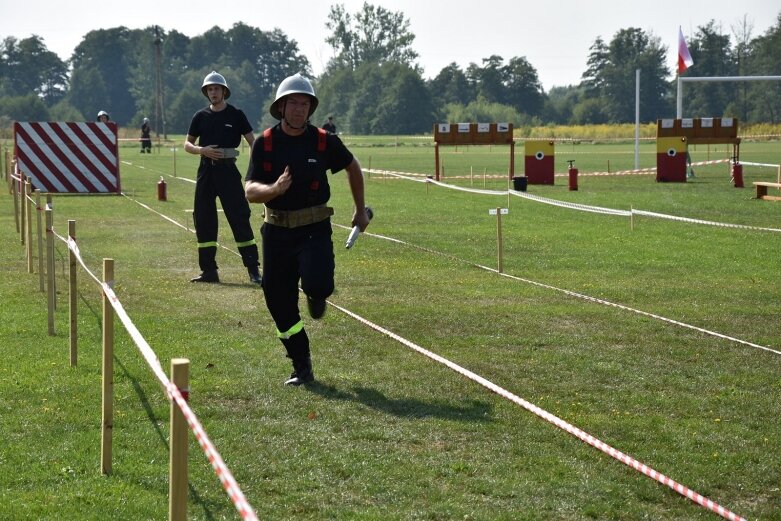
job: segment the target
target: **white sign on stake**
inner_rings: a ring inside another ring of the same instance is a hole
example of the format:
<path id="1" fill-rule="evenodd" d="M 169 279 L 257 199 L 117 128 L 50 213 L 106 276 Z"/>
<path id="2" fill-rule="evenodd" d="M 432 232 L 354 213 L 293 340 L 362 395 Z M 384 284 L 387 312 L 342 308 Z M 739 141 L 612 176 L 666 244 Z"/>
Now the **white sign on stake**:
<path id="1" fill-rule="evenodd" d="M 477 129 L 478 133 L 488 133 L 490 130 L 490 124 L 488 123 L 478 123 L 477 125 Z"/>
<path id="2" fill-rule="evenodd" d="M 461 133 L 469 133 L 470 129 L 470 123 L 458 123 L 458 132 Z"/>
<path id="3" fill-rule="evenodd" d="M 509 130 L 509 123 L 497 123 L 497 131 L 500 132 L 508 132 Z"/>
<path id="4" fill-rule="evenodd" d="M 441 123 L 438 125 L 438 129 L 440 133 L 450 133 L 450 124 L 445 123 Z"/>
<path id="5" fill-rule="evenodd" d="M 509 214 L 509 209 L 505 208 L 501 208 L 500 211 L 501 211 L 501 215 L 505 215 Z M 494 208 L 490 209 L 489 210 L 489 215 L 496 215 L 497 213 L 496 209 Z"/>

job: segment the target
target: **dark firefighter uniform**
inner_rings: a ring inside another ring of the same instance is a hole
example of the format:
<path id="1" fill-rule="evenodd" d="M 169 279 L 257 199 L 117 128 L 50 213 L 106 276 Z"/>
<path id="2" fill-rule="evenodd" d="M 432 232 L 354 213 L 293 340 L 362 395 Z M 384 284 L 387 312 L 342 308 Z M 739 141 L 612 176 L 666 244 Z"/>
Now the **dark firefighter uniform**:
<path id="1" fill-rule="evenodd" d="M 217 270 L 216 257 L 218 229 L 216 198 L 219 197 L 226 218 L 230 226 L 244 265 L 250 270 L 258 269 L 258 250 L 250 222 L 251 211 L 244 192 L 240 174 L 233 158 L 214 160 L 202 156 L 197 174 L 193 216 L 198 244 L 199 266 L 203 273 Z M 215 145 L 220 148 L 234 149 L 239 146 L 242 136 L 253 131 L 243 111 L 227 103 L 226 108 L 216 113 L 207 107 L 197 112 L 192 119 L 188 132 L 190 136 L 199 138 L 198 146 Z"/>
<path id="2" fill-rule="evenodd" d="M 286 166 L 290 167 L 292 182 L 290 187 L 284 194 L 265 203 L 264 222 L 261 228 L 263 256 L 263 286 L 266 304 L 275 323 L 278 335 L 295 367 L 308 362 L 310 355 L 309 342 L 299 310 L 299 282 L 308 299 L 322 302 L 333 293 L 335 267 L 330 218 L 334 211 L 325 205 L 330 197 L 327 169 L 336 174 L 353 162 L 353 155 L 344 145 L 339 137 L 308 124 L 304 133 L 298 136 L 289 136 L 278 124 L 262 134 L 254 143 L 246 180 L 272 184 L 281 176 Z"/>

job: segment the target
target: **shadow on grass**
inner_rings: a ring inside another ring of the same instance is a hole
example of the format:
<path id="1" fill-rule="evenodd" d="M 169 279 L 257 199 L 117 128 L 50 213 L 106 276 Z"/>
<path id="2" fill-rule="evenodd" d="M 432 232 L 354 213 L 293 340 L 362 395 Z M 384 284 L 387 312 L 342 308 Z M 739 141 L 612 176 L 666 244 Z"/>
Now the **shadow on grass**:
<path id="1" fill-rule="evenodd" d="M 416 418 L 439 418 L 457 421 L 480 422 L 491 421 L 491 406 L 487 403 L 474 400 L 464 406 L 455 406 L 443 401 L 424 401 L 406 398 L 400 399 L 389 398 L 375 389 L 355 385 L 350 391 L 345 391 L 331 385 L 317 381 L 305 386 L 306 390 L 327 399 L 357 402 L 384 413 L 399 417 Z"/>
<path id="2" fill-rule="evenodd" d="M 115 363 L 125 377 L 130 381 L 137 396 L 150 422 L 157 433 L 161 443 L 167 450 L 171 450 L 166 435 L 159 426 L 163 423 L 168 423 L 166 418 L 157 419 L 144 390 L 137 378 L 131 375 L 127 369 L 118 358 L 114 356 Z M 192 484 L 188 484 L 189 496 L 193 502 L 202 508 L 203 518 L 210 521 L 215 519 L 213 513 L 209 510 L 208 502 L 202 499 Z"/>

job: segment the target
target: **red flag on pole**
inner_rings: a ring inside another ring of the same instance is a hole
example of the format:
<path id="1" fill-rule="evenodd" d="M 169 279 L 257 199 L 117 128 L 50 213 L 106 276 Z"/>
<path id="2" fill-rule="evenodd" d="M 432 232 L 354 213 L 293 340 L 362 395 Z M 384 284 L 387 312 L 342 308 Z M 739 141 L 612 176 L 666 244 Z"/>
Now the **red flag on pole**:
<path id="1" fill-rule="evenodd" d="M 694 63 L 685 40 L 680 26 L 679 27 L 678 50 L 678 74 L 682 73 Z"/>

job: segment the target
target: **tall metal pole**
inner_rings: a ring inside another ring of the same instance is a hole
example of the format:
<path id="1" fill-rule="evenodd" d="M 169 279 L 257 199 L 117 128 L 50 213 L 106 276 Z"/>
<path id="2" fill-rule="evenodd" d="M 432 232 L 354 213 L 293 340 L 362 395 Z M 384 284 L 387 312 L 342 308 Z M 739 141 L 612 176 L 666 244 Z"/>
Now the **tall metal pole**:
<path id="1" fill-rule="evenodd" d="M 636 92 L 635 115 L 635 153 L 634 168 L 635 170 L 639 169 L 639 146 L 640 124 L 640 75 L 641 71 L 638 67 L 636 70 Z"/>
<path id="2" fill-rule="evenodd" d="M 164 136 L 167 140 L 164 117 L 163 89 L 162 74 L 162 61 L 161 46 L 162 40 L 160 34 L 160 30 L 159 26 L 154 26 L 155 38 L 153 42 L 155 46 L 156 96 L 155 108 L 156 134 L 159 140 L 161 127 Z"/>

